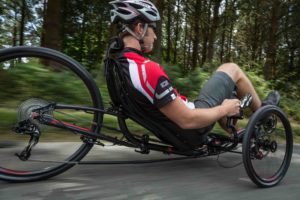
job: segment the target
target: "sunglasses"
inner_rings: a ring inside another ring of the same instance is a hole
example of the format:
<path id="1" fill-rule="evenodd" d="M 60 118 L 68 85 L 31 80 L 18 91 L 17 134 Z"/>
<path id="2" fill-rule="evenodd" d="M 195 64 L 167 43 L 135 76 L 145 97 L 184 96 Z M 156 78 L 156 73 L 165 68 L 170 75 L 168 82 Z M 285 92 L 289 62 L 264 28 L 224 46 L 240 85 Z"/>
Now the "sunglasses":
<path id="1" fill-rule="evenodd" d="M 148 26 L 149 27 L 151 27 L 156 34 L 157 28 L 156 23 L 152 22 L 153 23 L 149 23 Z"/>

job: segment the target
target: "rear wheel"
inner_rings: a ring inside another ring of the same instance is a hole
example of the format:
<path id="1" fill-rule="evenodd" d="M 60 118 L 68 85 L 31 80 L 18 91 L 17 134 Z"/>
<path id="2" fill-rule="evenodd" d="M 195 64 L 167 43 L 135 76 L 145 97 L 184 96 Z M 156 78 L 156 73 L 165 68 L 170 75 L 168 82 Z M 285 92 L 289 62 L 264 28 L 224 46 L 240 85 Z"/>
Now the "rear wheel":
<path id="1" fill-rule="evenodd" d="M 102 109 L 103 107 L 100 92 L 91 76 L 79 63 L 67 56 L 61 53 L 50 49 L 38 47 L 15 47 L 1 50 L 0 51 L 0 155 L 1 159 L 0 164 L 0 179 L 8 181 L 22 182 L 39 180 L 51 177 L 63 172 L 73 166 L 75 161 L 81 160 L 89 151 L 94 145 L 82 142 L 80 134 L 65 130 L 44 125 L 32 117 L 32 110 L 44 107 L 52 103 L 57 103 L 71 105 L 87 106 Z M 53 110 L 49 109 L 45 114 L 56 119 L 90 129 L 96 133 L 100 131 L 102 120 L 102 113 L 88 113 L 78 110 Z M 20 122 L 27 121 L 30 125 L 24 133 L 15 127 L 20 127 Z M 27 156 L 20 156 L 25 153 L 30 154 L 27 159 L 23 159 Z M 24 149 L 32 147 L 31 151 L 24 151 Z"/>
<path id="2" fill-rule="evenodd" d="M 289 167 L 292 155 L 293 147 L 293 137 L 290 124 L 286 116 L 281 109 L 275 106 L 264 106 L 255 112 L 248 124 L 243 141 L 243 160 L 246 171 L 251 180 L 260 187 L 271 187 L 279 183 L 285 175 Z"/>

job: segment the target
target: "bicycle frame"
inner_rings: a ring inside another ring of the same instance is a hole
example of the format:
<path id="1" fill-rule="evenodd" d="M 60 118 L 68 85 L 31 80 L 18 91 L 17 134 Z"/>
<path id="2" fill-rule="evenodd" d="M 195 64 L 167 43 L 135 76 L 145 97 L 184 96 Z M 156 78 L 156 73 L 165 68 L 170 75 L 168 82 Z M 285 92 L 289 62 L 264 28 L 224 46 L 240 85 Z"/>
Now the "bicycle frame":
<path id="1" fill-rule="evenodd" d="M 68 130 L 76 133 L 81 134 L 81 139 L 85 142 L 95 144 L 103 145 L 102 143 L 96 140 L 102 140 L 110 142 L 114 144 L 134 148 L 138 148 L 137 152 L 144 154 L 148 154 L 152 150 L 158 151 L 167 154 L 173 154 L 196 157 L 214 155 L 223 151 L 230 151 L 236 147 L 238 143 L 228 137 L 224 136 L 218 136 L 223 142 L 227 142 L 232 145 L 222 148 L 216 149 L 209 151 L 204 151 L 201 148 L 188 151 L 180 151 L 176 150 L 173 146 L 164 143 L 160 141 L 155 140 L 155 142 L 160 144 L 151 143 L 151 139 L 147 136 L 144 136 L 140 139 L 136 138 L 128 129 L 122 117 L 121 113 L 111 108 L 105 109 L 99 109 L 90 107 L 86 107 L 73 105 L 66 105 L 62 104 L 50 103 L 49 105 L 44 107 L 33 110 L 32 114 L 33 118 L 38 120 L 41 123 L 46 125 Z M 96 125 L 95 131 L 70 123 L 61 121 L 53 118 L 52 116 L 43 114 L 48 111 L 51 110 L 63 109 L 66 110 L 79 110 L 83 111 L 87 113 L 96 112 L 98 113 L 112 115 L 118 118 L 119 125 L 121 130 L 114 128 L 101 125 L 97 124 Z M 116 131 L 121 132 L 125 136 L 128 141 L 124 141 L 114 137 L 110 136 L 102 131 L 98 131 L 103 127 Z"/>
<path id="2" fill-rule="evenodd" d="M 100 142 L 96 142 L 96 140 L 104 140 L 115 144 L 133 148 L 140 148 L 136 151 L 143 154 L 148 154 L 150 150 L 159 151 L 168 154 L 173 154 L 189 156 L 198 156 L 203 155 L 203 151 L 196 151 L 198 150 L 184 152 L 178 151 L 171 146 L 160 142 L 162 144 L 154 144 L 149 142 L 150 140 L 149 138 L 143 137 L 140 139 L 135 138 L 132 133 L 129 132 L 125 123 L 121 120 L 122 116 L 119 112 L 111 108 L 105 109 L 99 109 L 88 107 L 79 106 L 73 105 L 68 105 L 58 104 L 52 103 L 45 107 L 33 110 L 33 118 L 39 120 L 41 123 L 46 125 L 64 129 L 78 133 L 82 135 L 81 139 L 85 142 L 89 143 L 98 144 L 103 144 Z M 94 132 L 87 128 L 82 127 L 69 123 L 57 120 L 48 115 L 42 115 L 48 109 L 61 109 L 80 110 L 88 113 L 91 112 L 99 112 L 97 113 L 112 115 L 118 118 L 119 125 L 121 130 L 116 129 L 111 127 L 102 126 L 97 124 L 97 128 Z M 127 138 L 129 142 L 123 141 L 114 137 L 110 136 L 102 131 L 98 130 L 103 127 L 116 131 L 120 132 Z"/>

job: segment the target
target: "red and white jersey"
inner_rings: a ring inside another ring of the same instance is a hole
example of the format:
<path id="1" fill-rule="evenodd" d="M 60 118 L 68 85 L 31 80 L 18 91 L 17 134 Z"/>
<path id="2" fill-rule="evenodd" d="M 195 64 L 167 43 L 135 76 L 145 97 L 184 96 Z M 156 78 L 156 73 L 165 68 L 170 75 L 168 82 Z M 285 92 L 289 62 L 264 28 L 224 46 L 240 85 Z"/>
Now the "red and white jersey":
<path id="1" fill-rule="evenodd" d="M 178 96 L 180 96 L 182 100 L 188 107 L 192 109 L 194 108 L 194 104 L 188 101 L 186 97 L 179 94 L 172 86 L 169 78 L 163 69 L 160 65 L 142 56 L 140 52 L 134 49 L 126 48 L 123 52 L 121 57 L 122 58 L 118 59 L 125 68 L 129 77 L 128 78 L 135 89 L 141 93 L 151 104 L 158 108 L 160 108 L 172 101 Z"/>

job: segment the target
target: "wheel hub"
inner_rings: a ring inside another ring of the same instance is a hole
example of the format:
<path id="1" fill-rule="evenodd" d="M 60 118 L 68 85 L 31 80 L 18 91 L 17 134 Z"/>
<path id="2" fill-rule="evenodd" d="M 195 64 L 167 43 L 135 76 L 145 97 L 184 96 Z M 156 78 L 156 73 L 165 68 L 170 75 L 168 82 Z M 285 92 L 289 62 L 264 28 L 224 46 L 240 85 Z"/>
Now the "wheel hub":
<path id="1" fill-rule="evenodd" d="M 275 115 L 269 115 L 271 116 L 267 117 L 263 124 L 263 127 L 265 131 L 267 134 L 271 134 L 276 128 L 277 123 L 277 119 Z"/>
<path id="2" fill-rule="evenodd" d="M 272 141 L 270 145 L 270 150 L 273 154 L 277 149 L 277 142 L 276 141 Z"/>

